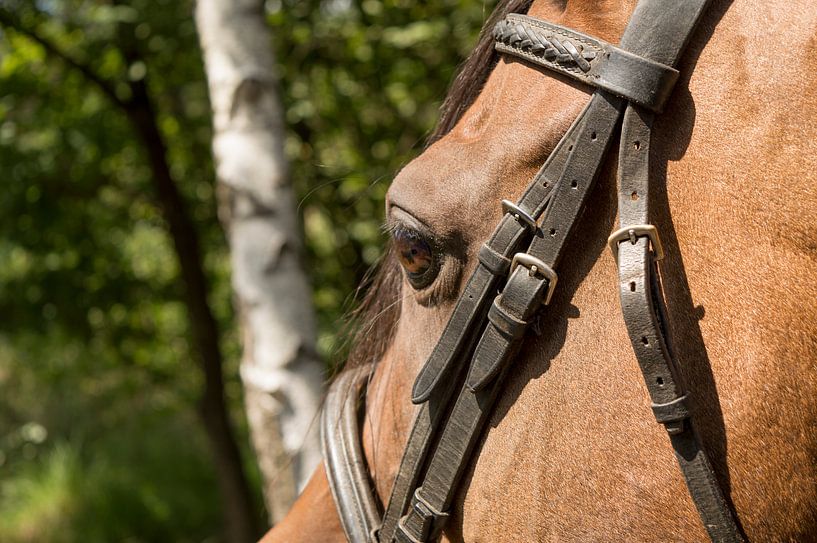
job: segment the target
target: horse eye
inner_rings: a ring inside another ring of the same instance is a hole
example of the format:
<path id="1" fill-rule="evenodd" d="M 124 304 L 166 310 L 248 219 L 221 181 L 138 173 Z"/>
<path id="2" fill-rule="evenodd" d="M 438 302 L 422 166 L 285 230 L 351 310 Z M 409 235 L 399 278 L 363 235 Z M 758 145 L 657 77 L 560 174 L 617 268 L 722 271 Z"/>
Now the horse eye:
<path id="1" fill-rule="evenodd" d="M 410 284 L 416 289 L 421 289 L 431 284 L 436 277 L 437 267 L 435 263 L 434 255 L 430 245 L 420 234 L 409 230 L 399 229 L 393 232 L 394 244 L 399 261 L 405 271 Z"/>

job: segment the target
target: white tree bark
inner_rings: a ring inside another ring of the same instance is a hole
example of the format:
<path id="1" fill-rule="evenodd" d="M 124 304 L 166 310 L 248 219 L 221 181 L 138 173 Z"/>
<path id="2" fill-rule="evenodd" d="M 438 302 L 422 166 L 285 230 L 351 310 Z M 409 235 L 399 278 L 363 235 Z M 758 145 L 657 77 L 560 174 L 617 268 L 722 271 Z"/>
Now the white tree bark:
<path id="1" fill-rule="evenodd" d="M 214 121 L 214 150 L 219 186 L 219 214 L 228 234 L 231 252 L 232 282 L 242 333 L 243 352 L 240 369 L 245 391 L 245 402 L 252 439 L 265 484 L 264 494 L 272 523 L 282 519 L 321 457 L 315 418 L 322 393 L 323 366 L 315 350 L 315 326 L 309 287 L 301 266 L 301 247 L 295 202 L 284 155 L 282 114 L 276 90 L 270 31 L 265 21 L 262 0 L 197 0 L 196 21 L 204 56 Z"/>

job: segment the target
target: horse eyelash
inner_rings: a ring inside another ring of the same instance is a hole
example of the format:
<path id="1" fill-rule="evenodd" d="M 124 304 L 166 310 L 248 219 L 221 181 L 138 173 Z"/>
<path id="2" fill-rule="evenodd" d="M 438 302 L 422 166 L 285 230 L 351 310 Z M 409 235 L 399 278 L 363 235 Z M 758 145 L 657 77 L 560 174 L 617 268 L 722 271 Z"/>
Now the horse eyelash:
<path id="1" fill-rule="evenodd" d="M 381 230 L 386 234 L 392 237 L 400 235 L 407 235 L 407 236 L 420 239 L 428 243 L 436 251 L 439 246 L 439 239 L 431 233 L 427 231 L 420 230 L 414 227 L 410 226 L 399 220 L 386 220 L 381 226 Z"/>

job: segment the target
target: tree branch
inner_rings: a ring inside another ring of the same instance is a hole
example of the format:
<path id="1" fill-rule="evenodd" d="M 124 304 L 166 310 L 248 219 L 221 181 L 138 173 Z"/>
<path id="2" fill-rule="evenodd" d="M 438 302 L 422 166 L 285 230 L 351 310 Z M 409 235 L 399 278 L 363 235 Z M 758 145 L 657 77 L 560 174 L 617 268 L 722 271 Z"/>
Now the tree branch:
<path id="1" fill-rule="evenodd" d="M 127 111 L 131 106 L 130 102 L 122 99 L 116 94 L 113 82 L 99 75 L 88 65 L 76 59 L 44 36 L 38 33 L 36 29 L 26 27 L 17 16 L 5 8 L 0 8 L 0 26 L 12 29 L 39 44 L 45 49 L 47 53 L 61 60 L 69 66 L 79 72 L 89 81 L 96 85 L 115 105 Z"/>

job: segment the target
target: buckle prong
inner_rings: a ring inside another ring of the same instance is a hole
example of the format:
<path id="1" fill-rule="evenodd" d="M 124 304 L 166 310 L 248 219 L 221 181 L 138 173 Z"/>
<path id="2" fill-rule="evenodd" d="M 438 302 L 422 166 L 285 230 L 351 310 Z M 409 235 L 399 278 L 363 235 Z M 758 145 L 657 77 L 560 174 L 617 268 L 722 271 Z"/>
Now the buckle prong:
<path id="1" fill-rule="evenodd" d="M 639 237 L 647 237 L 652 245 L 655 260 L 660 260 L 664 258 L 664 251 L 662 243 L 655 225 L 641 224 L 643 225 L 632 225 L 626 226 L 617 230 L 610 235 L 608 239 L 608 244 L 615 260 L 618 263 L 619 244 L 624 241 L 629 241 L 632 245 L 636 244 Z"/>
<path id="2" fill-rule="evenodd" d="M 510 275 L 512 275 L 516 268 L 521 265 L 529 270 L 529 274 L 531 277 L 538 275 L 548 280 L 548 286 L 543 305 L 549 305 L 558 280 L 558 276 L 555 271 L 541 260 L 527 253 L 520 252 L 515 254 L 511 262 Z"/>

